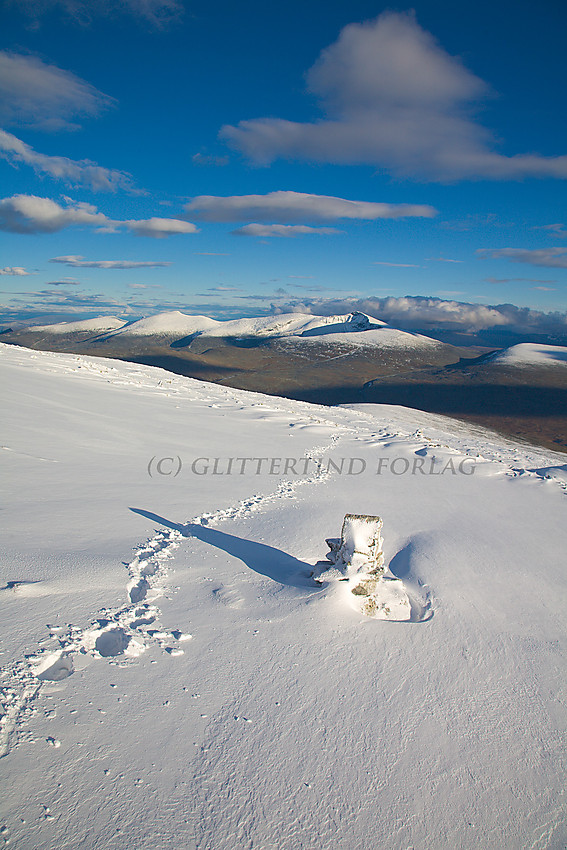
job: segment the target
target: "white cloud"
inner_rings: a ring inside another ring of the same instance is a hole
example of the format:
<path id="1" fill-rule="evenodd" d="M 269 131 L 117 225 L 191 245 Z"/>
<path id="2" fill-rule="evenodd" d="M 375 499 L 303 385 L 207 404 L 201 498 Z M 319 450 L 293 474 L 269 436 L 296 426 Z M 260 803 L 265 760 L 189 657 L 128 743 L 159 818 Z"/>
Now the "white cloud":
<path id="1" fill-rule="evenodd" d="M 464 261 L 460 260 L 441 257 L 435 257 L 437 258 L 430 257 L 432 258 L 427 258 L 427 261 L 439 262 L 452 263 L 461 263 Z"/>
<path id="2" fill-rule="evenodd" d="M 219 133 L 230 145 L 257 163 L 268 164 L 278 158 L 347 164 L 371 164 L 404 175 L 416 175 L 430 180 L 449 181 L 464 179 L 519 179 L 525 177 L 567 177 L 567 156 L 547 157 L 531 154 L 508 157 L 498 153 L 492 134 L 471 118 L 471 107 L 490 91 L 485 83 L 465 68 L 461 60 L 446 53 L 433 37 L 418 25 L 413 15 L 386 12 L 373 21 L 345 26 L 336 42 L 323 51 L 307 76 L 308 91 L 319 98 L 324 118 L 314 123 L 302 123 L 276 118 L 262 118 L 242 121 L 236 126 L 224 126 Z"/>
<path id="3" fill-rule="evenodd" d="M 551 247 L 553 248 L 529 250 L 509 248 L 493 250 L 481 249 L 476 252 L 483 258 L 489 257 L 494 258 L 506 258 L 513 262 L 525 263 L 542 267 L 559 268 L 567 268 L 567 247 Z"/>
<path id="4" fill-rule="evenodd" d="M 218 156 L 205 154 L 198 152 L 192 156 L 192 161 L 194 165 L 203 166 L 211 166 L 222 167 L 228 165 L 229 161 L 229 156 Z"/>
<path id="5" fill-rule="evenodd" d="M 126 228 L 137 235 L 161 238 L 174 234 L 188 234 L 198 232 L 195 226 L 186 221 L 164 218 L 153 218 L 146 220 L 113 220 L 97 210 L 93 205 L 68 201 L 67 206 L 62 206 L 50 199 L 29 195 L 17 195 L 0 200 L 0 230 L 21 234 L 52 233 L 73 225 L 94 226 L 101 232 L 115 232 L 121 228 Z"/>
<path id="6" fill-rule="evenodd" d="M 72 73 L 46 63 L 37 57 L 0 50 L 0 120 L 5 124 L 17 124 L 47 130 L 74 129 L 78 126 L 72 119 L 98 115 L 104 110 L 114 105 L 116 101 Z"/>
<path id="7" fill-rule="evenodd" d="M 421 266 L 414 264 L 395 263 L 391 262 L 381 261 L 377 261 L 372 263 L 373 265 L 377 265 L 390 267 L 409 268 L 420 268 Z"/>
<path id="8" fill-rule="evenodd" d="M 327 221 L 341 219 L 361 219 L 365 220 L 392 219 L 407 217 L 432 217 L 436 215 L 434 207 L 423 205 L 378 203 L 372 202 L 354 201 L 336 197 L 302 193 L 291 191 L 275 191 L 262 195 L 249 195 L 221 197 L 204 195 L 193 198 L 185 207 L 185 212 L 206 221 L 225 222 L 251 221 L 289 223 L 308 220 L 313 221 Z"/>
<path id="9" fill-rule="evenodd" d="M 218 286 L 214 287 L 209 287 L 206 292 L 236 292 L 243 291 L 239 288 L 230 286 Z"/>
<path id="10" fill-rule="evenodd" d="M 120 4 L 111 0 L 17 0 L 19 8 L 37 23 L 43 15 L 54 10 L 60 10 L 75 23 L 85 26 L 90 24 L 97 17 L 107 17 L 120 13 L 130 14 L 148 23 L 151 27 L 162 28 L 180 19 L 183 13 L 183 4 L 178 0 L 123 0 Z"/>
<path id="11" fill-rule="evenodd" d="M 174 234 L 186 234 L 199 232 L 197 227 L 193 224 L 183 220 L 153 217 L 147 220 L 142 220 L 138 221 L 134 220 L 124 222 L 133 233 L 142 236 L 149 236 L 155 238 L 162 238 Z"/>
<path id="12" fill-rule="evenodd" d="M 120 269 L 147 268 L 168 267 L 172 262 L 154 261 L 94 260 L 85 260 L 81 255 L 70 255 L 52 258 L 48 262 L 62 264 L 76 268 Z"/>
<path id="13" fill-rule="evenodd" d="M 529 282 L 543 284 L 554 283 L 557 281 L 553 280 L 545 279 L 546 280 L 521 277 L 507 278 L 499 278 L 489 277 L 484 279 L 484 281 L 494 284 L 498 284 L 516 282 Z"/>
<path id="14" fill-rule="evenodd" d="M 62 280 L 56 281 L 51 281 L 47 282 L 47 285 L 54 286 L 76 286 L 80 285 L 80 282 L 72 279 L 66 279 Z"/>
<path id="15" fill-rule="evenodd" d="M 322 235 L 337 234 L 343 232 L 335 228 L 323 227 L 313 227 L 302 225 L 290 225 L 272 224 L 273 225 L 251 223 L 233 231 L 232 234 L 242 236 L 271 237 L 276 237 L 293 238 L 302 235 L 317 234 Z"/>
<path id="16" fill-rule="evenodd" d="M 63 207 L 48 198 L 26 195 L 16 195 L 11 197 L 0 200 L 0 230 L 17 233 L 48 233 L 55 232 L 73 224 L 77 224 L 101 227 L 110 226 L 114 223 L 90 204 L 80 203 Z"/>
<path id="17" fill-rule="evenodd" d="M 47 174 L 51 177 L 62 180 L 71 185 L 83 185 L 95 191 L 115 191 L 119 189 L 134 191 L 132 177 L 127 173 L 102 167 L 88 160 L 75 161 L 66 157 L 41 154 L 12 134 L 0 129 L 0 156 L 14 164 L 23 163 L 32 167 L 37 174 Z"/>
<path id="18" fill-rule="evenodd" d="M 552 237 L 567 238 L 567 228 L 561 223 L 555 223 L 538 227 L 534 228 L 548 231 Z"/>
<path id="19" fill-rule="evenodd" d="M 30 275 L 30 272 L 26 271 L 24 267 L 5 267 L 0 269 L 0 275 L 19 276 L 26 276 Z"/>
<path id="20" fill-rule="evenodd" d="M 11 299 L 12 305 L 19 309 L 23 313 L 30 311 L 36 298 L 51 310 L 57 307 L 74 312 L 82 313 L 88 310 L 96 310 L 100 315 L 105 313 L 108 307 L 113 308 L 120 307 L 122 313 L 126 305 L 123 301 L 112 298 L 105 294 L 66 291 L 58 288 L 51 290 L 42 290 L 34 292 L 26 293 L 27 298 L 25 302 L 19 298 Z"/>

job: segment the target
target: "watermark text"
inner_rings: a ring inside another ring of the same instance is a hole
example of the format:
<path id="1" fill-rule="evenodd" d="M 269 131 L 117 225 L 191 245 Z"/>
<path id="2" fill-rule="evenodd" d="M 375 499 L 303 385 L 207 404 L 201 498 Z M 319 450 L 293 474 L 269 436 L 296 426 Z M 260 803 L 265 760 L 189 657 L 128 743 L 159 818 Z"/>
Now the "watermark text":
<path id="1" fill-rule="evenodd" d="M 451 457 L 447 458 L 416 456 L 385 456 L 369 459 L 358 457 L 330 457 L 326 458 L 308 457 L 195 457 L 184 462 L 179 454 L 170 456 L 153 456 L 146 467 L 150 477 L 176 477 L 184 470 L 194 477 L 213 476 L 278 476 L 296 478 L 317 477 L 330 475 L 347 476 L 373 475 L 378 476 L 390 474 L 396 476 L 406 475 L 421 476 L 460 475 L 473 475 L 475 471 L 475 459 L 470 457 Z"/>

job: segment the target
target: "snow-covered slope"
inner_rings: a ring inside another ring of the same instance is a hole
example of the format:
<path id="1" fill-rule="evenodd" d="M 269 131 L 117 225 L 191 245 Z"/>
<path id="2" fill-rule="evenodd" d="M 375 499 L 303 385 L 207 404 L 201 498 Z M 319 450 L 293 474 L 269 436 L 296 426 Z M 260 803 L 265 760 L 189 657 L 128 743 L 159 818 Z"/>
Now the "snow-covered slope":
<path id="1" fill-rule="evenodd" d="M 119 329 L 126 324 L 124 320 L 116 317 L 104 317 L 72 322 L 64 322 L 55 324 L 40 326 L 34 326 L 25 329 L 35 332 L 42 333 L 62 334 L 73 333 L 81 331 L 93 332 L 112 331 Z"/>
<path id="2" fill-rule="evenodd" d="M 534 343 L 522 343 L 510 347 L 494 355 L 491 360 L 495 365 L 506 366 L 533 366 L 537 367 L 544 366 L 559 366 L 567 369 L 567 347 Z"/>
<path id="3" fill-rule="evenodd" d="M 184 336 L 196 333 L 200 333 L 215 329 L 219 322 L 204 316 L 187 315 L 179 311 L 172 311 L 162 313 L 130 323 L 116 334 L 111 336 Z"/>
<path id="4" fill-rule="evenodd" d="M 3 510 L 1 601 L 3 710 L 0 769 L 4 800 L 1 838 L 21 850 L 126 850 L 284 848 L 291 850 L 511 848 L 562 848 L 567 838 L 564 804 L 567 469 L 564 456 L 520 446 L 446 418 L 379 405 L 332 409 L 242 392 L 134 364 L 0 346 L 4 427 L 0 457 L 10 477 Z M 360 614 L 348 580 L 316 584 L 310 574 L 328 550 L 323 538 L 339 536 L 345 513 L 381 515 L 387 580 L 401 582 L 411 602 L 410 620 L 392 623 Z"/>

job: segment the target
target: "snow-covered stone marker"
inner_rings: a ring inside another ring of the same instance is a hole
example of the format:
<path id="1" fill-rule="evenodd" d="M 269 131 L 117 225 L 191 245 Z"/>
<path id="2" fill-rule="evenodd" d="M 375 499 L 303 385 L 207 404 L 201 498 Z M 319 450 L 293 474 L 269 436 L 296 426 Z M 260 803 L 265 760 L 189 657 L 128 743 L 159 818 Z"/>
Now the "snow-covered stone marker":
<path id="1" fill-rule="evenodd" d="M 317 582 L 344 581 L 348 583 L 352 605 L 362 613 L 372 618 L 399 621 L 411 620 L 411 604 L 402 581 L 392 576 L 385 575 L 384 556 L 382 549 L 383 541 L 381 534 L 382 520 L 379 516 L 348 514 L 344 518 L 340 538 L 332 538 L 325 540 L 330 549 L 326 556 L 333 566 L 329 567 L 325 562 L 320 562 L 316 565 L 313 576 Z"/>

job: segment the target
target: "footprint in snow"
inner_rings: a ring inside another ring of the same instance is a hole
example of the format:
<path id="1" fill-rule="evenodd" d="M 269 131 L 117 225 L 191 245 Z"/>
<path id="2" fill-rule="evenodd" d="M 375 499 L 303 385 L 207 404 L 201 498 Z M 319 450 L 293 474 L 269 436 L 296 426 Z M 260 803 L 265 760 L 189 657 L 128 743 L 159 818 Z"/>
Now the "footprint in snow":
<path id="1" fill-rule="evenodd" d="M 240 593 L 237 588 L 231 585 L 222 585 L 222 584 L 212 590 L 213 597 L 219 602 L 223 604 L 227 607 L 237 609 L 242 608 L 245 602 L 244 598 Z"/>

